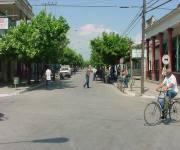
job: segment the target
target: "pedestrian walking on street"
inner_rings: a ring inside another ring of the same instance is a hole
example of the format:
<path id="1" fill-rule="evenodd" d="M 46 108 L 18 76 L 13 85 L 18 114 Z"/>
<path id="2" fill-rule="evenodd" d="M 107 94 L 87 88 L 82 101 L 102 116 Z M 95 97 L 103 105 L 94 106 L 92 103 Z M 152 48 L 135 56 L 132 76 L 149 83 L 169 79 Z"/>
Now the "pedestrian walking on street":
<path id="1" fill-rule="evenodd" d="M 49 68 L 48 66 L 45 73 L 46 81 L 46 88 L 50 88 L 49 87 L 51 81 L 51 77 L 52 73 L 50 69 Z"/>
<path id="2" fill-rule="evenodd" d="M 91 66 L 92 65 L 89 65 L 86 71 L 85 77 L 86 79 L 84 86 L 84 89 L 87 85 L 87 88 L 91 88 L 89 86 L 89 80 L 91 71 L 92 73 Z"/>
<path id="3" fill-rule="evenodd" d="M 122 71 L 122 76 L 125 86 L 125 88 L 128 88 L 128 73 L 127 68 L 124 68 Z"/>

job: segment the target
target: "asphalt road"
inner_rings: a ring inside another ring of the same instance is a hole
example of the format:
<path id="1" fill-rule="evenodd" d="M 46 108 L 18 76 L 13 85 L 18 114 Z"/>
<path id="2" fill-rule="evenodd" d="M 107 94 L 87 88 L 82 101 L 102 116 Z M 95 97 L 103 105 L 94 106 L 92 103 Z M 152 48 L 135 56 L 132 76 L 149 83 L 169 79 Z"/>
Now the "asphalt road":
<path id="1" fill-rule="evenodd" d="M 180 150 L 180 123 L 162 123 L 156 126 L 148 126 L 144 124 L 143 113 L 145 106 L 150 100 L 137 97 L 128 97 L 123 95 L 112 85 L 95 82 L 90 83 L 91 88 L 87 89 L 83 89 L 84 76 L 84 72 L 79 72 L 70 79 L 55 82 L 49 90 L 47 90 L 43 87 L 17 96 L 1 98 L 0 101 L 0 150 L 171 150 Z"/>

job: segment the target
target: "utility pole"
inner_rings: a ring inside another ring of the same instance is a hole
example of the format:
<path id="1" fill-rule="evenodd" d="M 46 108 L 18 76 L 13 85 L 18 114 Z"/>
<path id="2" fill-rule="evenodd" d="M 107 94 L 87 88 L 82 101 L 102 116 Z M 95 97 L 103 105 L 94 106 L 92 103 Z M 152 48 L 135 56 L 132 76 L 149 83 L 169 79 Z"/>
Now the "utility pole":
<path id="1" fill-rule="evenodd" d="M 50 6 L 57 6 L 57 2 L 53 3 L 52 1 L 52 3 L 48 2 L 49 3 L 45 3 L 43 4 L 44 8 L 44 11 L 47 12 L 47 7 Z"/>
<path id="2" fill-rule="evenodd" d="M 131 77 L 131 81 L 133 77 L 133 69 L 132 56 L 132 43 L 130 41 L 130 67 L 131 75 L 130 73 Z M 130 88 L 132 92 L 132 85 L 130 85 Z M 132 83 L 131 82 L 131 84 L 132 84 Z"/>
<path id="3" fill-rule="evenodd" d="M 145 38 L 145 20 L 146 6 L 146 0 L 143 0 L 143 4 L 142 17 L 142 46 L 141 61 L 141 96 L 144 92 L 144 57 L 145 43 L 144 44 Z"/>

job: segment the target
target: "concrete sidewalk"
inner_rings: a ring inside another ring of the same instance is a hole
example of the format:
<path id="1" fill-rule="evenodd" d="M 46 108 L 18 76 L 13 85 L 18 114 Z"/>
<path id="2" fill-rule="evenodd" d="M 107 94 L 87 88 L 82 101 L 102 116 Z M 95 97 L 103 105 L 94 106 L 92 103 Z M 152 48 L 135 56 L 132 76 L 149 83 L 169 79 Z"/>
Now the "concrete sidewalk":
<path id="1" fill-rule="evenodd" d="M 158 84 L 158 83 L 153 82 L 149 81 L 145 81 L 144 83 L 145 91 L 143 95 L 141 95 L 141 80 L 135 80 L 135 83 L 131 91 L 130 87 L 126 88 L 125 87 L 125 91 L 124 93 L 129 96 L 139 96 L 147 98 L 151 98 L 153 99 L 157 97 L 158 96 L 158 92 L 154 90 L 157 88 Z M 180 97 L 180 86 L 178 86 L 179 90 L 179 92 L 177 96 L 175 97 Z M 115 83 L 115 86 L 117 86 L 117 83 Z"/>
<path id="2" fill-rule="evenodd" d="M 40 83 L 33 84 L 31 85 L 21 86 L 17 86 L 16 88 L 12 85 L 9 86 L 5 85 L 1 85 L 0 88 L 0 97 L 4 97 L 18 95 L 29 90 L 32 90 L 40 87 L 46 84 L 44 82 L 40 82 Z"/>

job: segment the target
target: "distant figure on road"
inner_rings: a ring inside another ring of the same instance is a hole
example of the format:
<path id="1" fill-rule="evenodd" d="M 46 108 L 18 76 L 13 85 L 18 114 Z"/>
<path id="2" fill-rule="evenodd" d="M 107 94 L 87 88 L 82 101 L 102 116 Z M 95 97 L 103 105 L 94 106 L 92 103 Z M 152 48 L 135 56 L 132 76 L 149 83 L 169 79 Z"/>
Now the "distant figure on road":
<path id="1" fill-rule="evenodd" d="M 94 66 L 92 70 L 93 72 L 93 81 L 97 80 L 96 79 L 96 74 L 97 70 Z"/>
<path id="2" fill-rule="evenodd" d="M 46 81 L 46 88 L 48 88 L 51 80 L 51 77 L 52 73 L 50 69 L 49 68 L 48 66 L 47 69 L 45 73 Z"/>
<path id="3" fill-rule="evenodd" d="M 86 71 L 85 77 L 86 79 L 84 86 L 84 89 L 87 85 L 87 88 L 91 88 L 89 86 L 89 80 L 91 71 L 92 73 L 91 66 L 92 65 L 89 65 Z"/>

